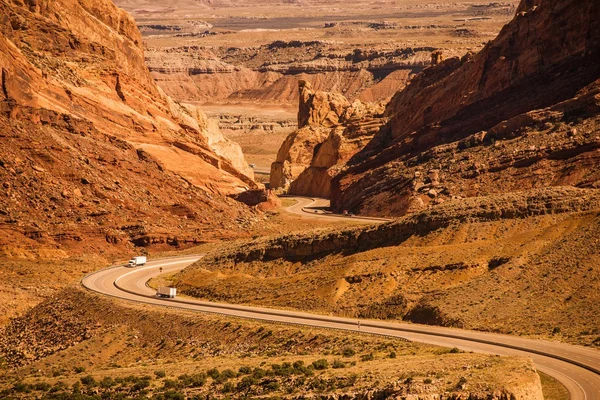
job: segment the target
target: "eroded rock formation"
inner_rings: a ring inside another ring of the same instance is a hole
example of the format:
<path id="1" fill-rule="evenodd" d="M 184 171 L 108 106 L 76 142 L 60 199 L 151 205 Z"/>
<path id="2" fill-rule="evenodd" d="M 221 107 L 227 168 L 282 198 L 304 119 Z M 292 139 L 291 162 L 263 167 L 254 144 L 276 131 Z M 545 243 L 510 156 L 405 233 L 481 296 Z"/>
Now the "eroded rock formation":
<path id="1" fill-rule="evenodd" d="M 400 215 L 450 199 L 547 186 L 568 185 L 598 188 L 600 180 L 597 170 L 600 139 L 596 133 L 599 121 L 600 49 L 600 4 L 594 0 L 522 1 L 514 19 L 479 54 L 449 59 L 429 68 L 412 80 L 408 87 L 395 95 L 385 111 L 391 122 L 378 132 L 364 150 L 349 161 L 345 170 L 334 178 L 331 201 L 338 212 L 346 209 L 373 215 Z"/>
<path id="2" fill-rule="evenodd" d="M 271 188 L 289 188 L 290 194 L 329 197 L 331 179 L 336 169 L 364 146 L 384 122 L 382 106 L 355 100 L 351 105 L 342 94 L 317 91 L 313 90 L 309 82 L 299 81 L 299 94 L 298 130 L 289 135 L 280 149 L 277 158 L 271 169 Z"/>

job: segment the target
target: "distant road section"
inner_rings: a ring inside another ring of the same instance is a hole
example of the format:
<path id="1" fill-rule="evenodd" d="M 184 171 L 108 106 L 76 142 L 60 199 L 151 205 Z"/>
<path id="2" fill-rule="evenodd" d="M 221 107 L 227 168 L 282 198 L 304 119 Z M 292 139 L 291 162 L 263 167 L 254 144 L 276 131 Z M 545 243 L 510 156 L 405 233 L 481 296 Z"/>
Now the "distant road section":
<path id="1" fill-rule="evenodd" d="M 388 222 L 392 220 L 390 219 L 359 216 L 354 216 L 335 214 L 327 211 L 330 205 L 330 201 L 326 199 L 296 196 L 282 196 L 282 198 L 295 200 L 297 204 L 284 208 L 287 212 L 307 218 L 334 220 L 338 221 L 342 219 L 349 220 L 360 223 L 371 224 Z"/>
<path id="2" fill-rule="evenodd" d="M 181 309 L 263 320 L 269 322 L 297 324 L 323 328 L 328 328 L 405 338 L 414 341 L 449 347 L 455 347 L 467 351 L 504 355 L 517 355 L 532 358 L 539 370 L 554 377 L 567 387 L 573 400 L 600 400 L 600 351 L 589 348 L 542 340 L 536 340 L 512 336 L 448 328 L 402 323 L 368 320 L 361 320 L 359 327 L 357 319 L 352 319 L 273 309 L 206 302 L 187 298 L 164 299 L 156 298 L 154 290 L 147 286 L 146 282 L 162 273 L 172 273 L 180 270 L 200 259 L 203 255 L 197 255 L 150 261 L 145 266 L 136 268 L 118 267 L 108 268 L 85 276 L 82 280 L 82 285 L 90 290 L 120 299 Z"/>

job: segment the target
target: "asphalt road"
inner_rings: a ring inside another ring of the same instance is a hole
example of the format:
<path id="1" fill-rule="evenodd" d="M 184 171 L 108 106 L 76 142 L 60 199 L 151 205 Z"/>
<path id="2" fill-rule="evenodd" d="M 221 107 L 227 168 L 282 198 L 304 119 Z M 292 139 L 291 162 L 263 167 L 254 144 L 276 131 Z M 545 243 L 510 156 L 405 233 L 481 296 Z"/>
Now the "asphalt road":
<path id="1" fill-rule="evenodd" d="M 353 221 L 357 223 L 372 224 L 392 221 L 390 219 L 358 216 L 347 216 L 339 214 L 333 214 L 324 210 L 324 209 L 329 207 L 330 203 L 328 199 L 313 198 L 309 197 L 285 196 L 281 198 L 291 199 L 297 201 L 294 205 L 284 208 L 287 212 L 307 218 L 313 218 L 321 220 L 346 220 Z"/>
<path id="2" fill-rule="evenodd" d="M 115 267 L 102 270 L 86 276 L 82 280 L 83 286 L 93 291 L 127 300 L 171 307 L 268 321 L 363 332 L 405 338 L 413 341 L 458 348 L 467 351 L 504 355 L 518 355 L 532 358 L 538 369 L 556 378 L 567 387 L 573 400 L 600 400 L 600 351 L 589 348 L 542 340 L 535 340 L 512 336 L 412 324 L 365 320 L 361 320 L 360 327 L 357 320 L 345 318 L 263 308 L 198 301 L 186 298 L 164 299 L 155 298 L 155 291 L 147 286 L 146 282 L 160 273 L 158 268 L 163 267 L 162 273 L 169 273 L 181 270 L 202 257 L 198 255 L 151 261 L 144 266 L 135 268 Z"/>

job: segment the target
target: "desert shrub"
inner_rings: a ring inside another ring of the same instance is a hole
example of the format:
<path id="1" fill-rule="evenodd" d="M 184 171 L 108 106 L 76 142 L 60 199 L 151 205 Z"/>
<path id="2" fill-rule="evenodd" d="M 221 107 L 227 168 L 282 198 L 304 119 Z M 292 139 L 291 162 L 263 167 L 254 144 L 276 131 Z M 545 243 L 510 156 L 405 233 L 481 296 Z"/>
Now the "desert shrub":
<path id="1" fill-rule="evenodd" d="M 145 379 L 141 379 L 133 385 L 131 389 L 133 392 L 137 392 L 141 391 L 146 388 L 150 386 L 150 381 Z"/>
<path id="2" fill-rule="evenodd" d="M 408 384 L 412 383 L 414 379 L 412 378 L 414 377 L 408 377 L 404 380 L 404 384 Z"/>
<path id="3" fill-rule="evenodd" d="M 185 396 L 181 393 L 174 391 L 171 390 L 166 392 L 161 395 L 160 400 L 185 400 Z"/>
<path id="4" fill-rule="evenodd" d="M 310 389 L 318 391 L 324 391 L 327 387 L 327 381 L 321 378 L 315 378 L 310 381 L 308 385 Z"/>
<path id="5" fill-rule="evenodd" d="M 459 349 L 455 347 L 451 349 L 450 348 L 449 353 L 454 354 L 461 353 L 461 349 L 460 351 Z"/>
<path id="6" fill-rule="evenodd" d="M 236 377 L 237 375 L 234 371 L 230 369 L 227 369 L 221 372 L 221 376 L 223 376 L 228 379 L 231 379 Z"/>
<path id="7" fill-rule="evenodd" d="M 288 362 L 285 362 L 281 365 L 277 364 L 273 364 L 272 366 L 273 374 L 278 376 L 282 376 L 284 377 L 293 375 L 296 371 L 292 364 Z"/>
<path id="8" fill-rule="evenodd" d="M 329 364 L 327 360 L 325 359 L 320 359 L 315 361 L 311 364 L 315 370 L 324 370 L 328 368 L 329 366 Z"/>
<path id="9" fill-rule="evenodd" d="M 258 379 L 252 376 L 246 376 L 242 378 L 242 379 L 237 385 L 236 387 L 238 391 L 242 391 L 250 389 L 250 388 L 258 383 Z"/>
<path id="10" fill-rule="evenodd" d="M 345 363 L 339 360 L 334 360 L 332 367 L 335 369 L 344 368 L 346 367 Z"/>
<path id="11" fill-rule="evenodd" d="M 214 368 L 211 369 L 207 371 L 207 375 L 213 379 L 217 379 L 219 377 L 220 373 L 218 369 Z"/>
<path id="12" fill-rule="evenodd" d="M 207 376 L 203 373 L 197 373 L 192 375 L 185 374 L 178 377 L 178 379 L 184 387 L 192 388 L 199 387 L 203 386 L 206 382 Z"/>
<path id="13" fill-rule="evenodd" d="M 395 352 L 393 351 L 391 351 L 388 356 L 391 359 L 395 359 L 397 356 Z"/>
<path id="14" fill-rule="evenodd" d="M 373 353 L 369 353 L 361 356 L 361 361 L 372 361 L 374 360 L 374 356 Z"/>
<path id="15" fill-rule="evenodd" d="M 24 393 L 29 393 L 31 390 L 28 384 L 22 382 L 18 382 L 13 385 L 12 390 L 13 392 Z"/>
<path id="16" fill-rule="evenodd" d="M 81 373 L 85 372 L 85 367 L 79 366 L 75 366 L 74 368 L 74 372 L 77 373 Z"/>
<path id="17" fill-rule="evenodd" d="M 93 387 L 97 385 L 97 383 L 95 379 L 92 376 L 88 375 L 87 376 L 80 378 L 81 383 L 86 386 L 91 387 Z"/>
<path id="18" fill-rule="evenodd" d="M 276 391 L 280 389 L 280 385 L 279 382 L 275 381 L 269 381 L 271 382 L 266 382 L 266 384 L 264 386 L 266 390 L 271 391 Z"/>
<path id="19" fill-rule="evenodd" d="M 159 370 L 154 372 L 155 376 L 160 379 L 161 378 L 167 377 L 166 376 L 166 372 L 163 370 Z"/>
<path id="20" fill-rule="evenodd" d="M 252 376 L 257 379 L 260 379 L 266 376 L 266 371 L 263 369 L 259 367 L 255 367 L 253 371 Z"/>
<path id="21" fill-rule="evenodd" d="M 179 383 L 177 381 L 170 379 L 165 379 L 163 382 L 163 388 L 166 389 L 175 389 L 179 387 Z"/>
<path id="22" fill-rule="evenodd" d="M 111 387 L 116 385 L 116 384 L 115 380 L 111 377 L 107 377 L 109 376 L 105 377 L 99 382 L 100 387 L 107 389 Z"/>
<path id="23" fill-rule="evenodd" d="M 238 371 L 240 374 L 247 375 L 251 373 L 252 371 L 251 367 L 247 366 L 241 366 Z"/>
<path id="24" fill-rule="evenodd" d="M 432 379 L 428 378 L 427 377 L 424 381 L 425 384 L 430 384 L 432 383 Z"/>
<path id="25" fill-rule="evenodd" d="M 356 353 L 354 349 L 350 347 L 345 347 L 342 352 L 342 355 L 345 357 L 351 357 L 355 355 Z"/>
<path id="26" fill-rule="evenodd" d="M 38 391 L 44 391 L 44 392 L 48 391 L 53 386 L 46 382 L 39 382 L 32 385 L 33 388 Z"/>
<path id="27" fill-rule="evenodd" d="M 223 385 L 222 392 L 223 393 L 230 393 L 234 391 L 235 389 L 235 385 L 231 382 L 227 382 Z"/>

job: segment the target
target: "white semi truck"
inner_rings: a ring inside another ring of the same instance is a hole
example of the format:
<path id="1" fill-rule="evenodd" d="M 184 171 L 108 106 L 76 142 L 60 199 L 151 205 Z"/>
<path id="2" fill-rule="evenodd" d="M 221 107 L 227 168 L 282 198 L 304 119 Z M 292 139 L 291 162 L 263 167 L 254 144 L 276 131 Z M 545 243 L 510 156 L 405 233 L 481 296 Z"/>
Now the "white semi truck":
<path id="1" fill-rule="evenodd" d="M 176 296 L 176 288 L 170 287 L 159 287 L 157 290 L 156 295 L 157 297 L 170 298 L 175 298 Z"/>
<path id="2" fill-rule="evenodd" d="M 146 264 L 147 260 L 147 257 L 145 256 L 138 256 L 129 260 L 128 265 L 130 267 L 142 266 L 142 265 Z"/>

